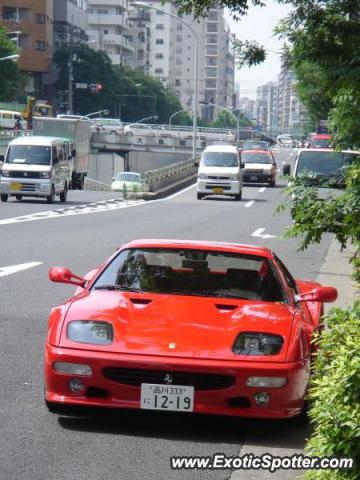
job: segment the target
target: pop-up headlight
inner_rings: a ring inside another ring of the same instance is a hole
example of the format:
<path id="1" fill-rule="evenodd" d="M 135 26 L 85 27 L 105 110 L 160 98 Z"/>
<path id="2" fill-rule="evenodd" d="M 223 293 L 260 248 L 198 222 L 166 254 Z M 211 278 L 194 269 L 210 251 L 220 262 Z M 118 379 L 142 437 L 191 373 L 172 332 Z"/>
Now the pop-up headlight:
<path id="1" fill-rule="evenodd" d="M 236 339 L 233 348 L 233 353 L 240 355 L 255 355 L 257 356 L 274 355 L 278 354 L 283 344 L 283 337 L 273 334 L 253 332 L 241 332 Z"/>
<path id="2" fill-rule="evenodd" d="M 75 342 L 92 344 L 99 345 L 108 345 L 112 343 L 113 339 L 113 330 L 112 326 L 109 322 L 95 321 L 79 320 L 81 321 L 73 321 L 68 324 L 67 331 L 67 337 L 71 340 Z"/>

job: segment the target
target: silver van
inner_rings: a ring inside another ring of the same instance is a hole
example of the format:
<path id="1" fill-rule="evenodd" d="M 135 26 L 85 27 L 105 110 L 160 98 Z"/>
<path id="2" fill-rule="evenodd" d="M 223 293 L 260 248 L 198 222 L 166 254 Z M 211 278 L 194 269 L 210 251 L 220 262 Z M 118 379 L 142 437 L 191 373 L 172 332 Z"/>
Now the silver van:
<path id="1" fill-rule="evenodd" d="M 71 178 L 71 161 L 65 139 L 52 137 L 32 136 L 34 137 L 20 137 L 11 141 L 8 147 L 1 170 L 0 185 L 0 197 L 2 202 L 6 202 L 9 196 L 15 196 L 18 201 L 25 197 L 45 197 L 48 203 L 52 203 L 55 199 L 55 195 L 60 195 L 60 202 L 65 202 Z"/>
<path id="2" fill-rule="evenodd" d="M 5 110 L 0 109 L 0 129 L 14 129 L 15 127 L 15 123 L 16 121 L 20 121 L 21 127 L 22 129 L 26 129 L 27 125 L 27 123 L 19 112 L 15 111 Z"/>

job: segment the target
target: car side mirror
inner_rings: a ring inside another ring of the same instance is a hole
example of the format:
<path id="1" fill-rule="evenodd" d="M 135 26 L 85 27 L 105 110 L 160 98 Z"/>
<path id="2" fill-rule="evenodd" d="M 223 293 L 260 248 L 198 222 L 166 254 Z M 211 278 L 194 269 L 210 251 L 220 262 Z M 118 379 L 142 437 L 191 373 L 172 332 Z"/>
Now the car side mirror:
<path id="1" fill-rule="evenodd" d="M 199 167 L 199 161 L 195 161 L 194 165 L 195 167 Z"/>
<path id="2" fill-rule="evenodd" d="M 115 181 L 115 177 L 112 177 L 112 181 Z"/>
<path id="3" fill-rule="evenodd" d="M 289 176 L 291 172 L 291 168 L 290 164 L 287 164 L 283 165 L 283 175 L 285 176 Z"/>
<path id="4" fill-rule="evenodd" d="M 50 280 L 57 283 L 61 283 L 70 284 L 82 287 L 84 286 L 87 280 L 74 274 L 68 269 L 64 267 L 52 267 L 49 271 L 48 275 Z"/>
<path id="5" fill-rule="evenodd" d="M 240 163 L 240 168 L 243 169 L 245 168 L 245 163 L 243 162 Z"/>
<path id="6" fill-rule="evenodd" d="M 74 157 L 76 156 L 76 149 L 72 149 L 71 152 L 71 156 Z"/>
<path id="7" fill-rule="evenodd" d="M 0 156 L 0 162 L 4 162 L 5 161 L 5 157 L 2 153 Z"/>
<path id="8" fill-rule="evenodd" d="M 296 295 L 295 296 L 295 300 L 298 302 L 329 302 L 327 303 L 333 302 L 337 299 L 338 293 L 336 288 L 332 287 L 319 287 L 312 290 L 312 291 Z"/>

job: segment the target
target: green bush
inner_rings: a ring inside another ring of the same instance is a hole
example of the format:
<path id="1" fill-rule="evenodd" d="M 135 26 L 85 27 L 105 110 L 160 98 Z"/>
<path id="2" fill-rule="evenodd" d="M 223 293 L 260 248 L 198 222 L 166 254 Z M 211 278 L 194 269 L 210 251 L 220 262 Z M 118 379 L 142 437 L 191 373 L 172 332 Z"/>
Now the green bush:
<path id="1" fill-rule="evenodd" d="M 360 480 L 360 299 L 350 308 L 346 309 L 336 308 L 332 309 L 326 317 L 327 329 L 315 339 L 319 346 L 314 363 L 314 375 L 312 379 L 309 396 L 313 403 L 309 413 L 314 425 L 314 432 L 307 444 L 306 450 L 310 455 L 324 457 L 322 456 L 352 457 L 356 465 L 349 471 L 314 470 L 307 472 L 305 479 L 310 480 Z"/>

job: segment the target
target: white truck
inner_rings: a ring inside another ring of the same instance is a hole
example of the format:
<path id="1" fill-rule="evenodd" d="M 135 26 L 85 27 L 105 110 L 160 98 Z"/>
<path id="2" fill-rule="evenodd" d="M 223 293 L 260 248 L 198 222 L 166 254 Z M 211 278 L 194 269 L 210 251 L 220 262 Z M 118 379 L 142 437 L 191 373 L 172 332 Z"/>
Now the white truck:
<path id="1" fill-rule="evenodd" d="M 34 117 L 33 122 L 33 135 L 54 136 L 63 138 L 67 140 L 68 150 L 68 154 L 71 159 L 71 165 L 72 171 L 70 188 L 75 189 L 83 189 L 86 176 L 88 171 L 90 147 L 91 128 L 92 122 L 85 119 L 79 119 L 40 117 Z"/>

